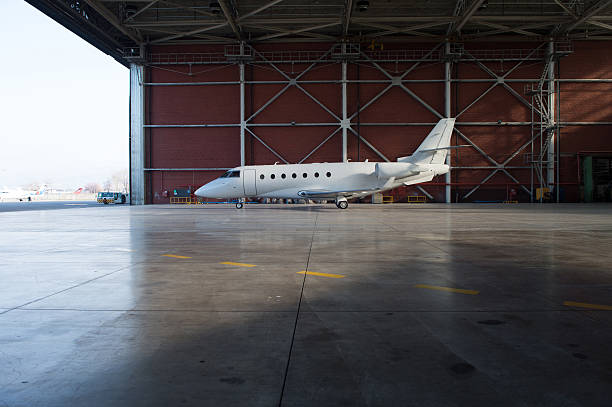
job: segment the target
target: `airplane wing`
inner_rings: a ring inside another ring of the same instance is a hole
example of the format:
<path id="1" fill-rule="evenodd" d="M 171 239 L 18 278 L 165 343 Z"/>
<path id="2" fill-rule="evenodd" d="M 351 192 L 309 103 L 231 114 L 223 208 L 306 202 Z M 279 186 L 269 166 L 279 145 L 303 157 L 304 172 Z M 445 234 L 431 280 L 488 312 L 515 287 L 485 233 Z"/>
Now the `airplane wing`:
<path id="1" fill-rule="evenodd" d="M 374 188 L 372 189 L 346 190 L 342 191 L 320 190 L 303 190 L 298 192 L 298 195 L 305 198 L 323 199 L 324 198 L 334 199 L 340 196 L 348 198 L 357 195 L 366 195 L 374 193 L 380 189 Z"/>

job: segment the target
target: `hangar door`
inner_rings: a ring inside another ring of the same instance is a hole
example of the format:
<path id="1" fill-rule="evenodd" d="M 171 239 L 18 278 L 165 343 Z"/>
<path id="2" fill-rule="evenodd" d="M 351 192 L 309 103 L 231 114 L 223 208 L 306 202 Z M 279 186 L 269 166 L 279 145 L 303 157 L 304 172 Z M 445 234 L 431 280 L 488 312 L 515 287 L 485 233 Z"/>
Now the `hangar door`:
<path id="1" fill-rule="evenodd" d="M 245 196 L 253 196 L 257 195 L 255 181 L 256 183 L 255 170 L 253 169 L 243 170 L 244 175 L 243 180 L 244 192 Z"/>

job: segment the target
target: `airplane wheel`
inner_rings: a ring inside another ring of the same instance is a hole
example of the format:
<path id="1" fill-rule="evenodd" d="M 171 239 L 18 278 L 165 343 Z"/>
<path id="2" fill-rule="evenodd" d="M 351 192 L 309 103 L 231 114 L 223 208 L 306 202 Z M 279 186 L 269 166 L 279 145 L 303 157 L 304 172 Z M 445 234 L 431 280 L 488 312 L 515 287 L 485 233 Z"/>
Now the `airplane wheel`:
<path id="1" fill-rule="evenodd" d="M 348 206 L 348 202 L 346 201 L 341 201 L 337 203 L 337 207 L 341 209 L 346 209 Z"/>
<path id="2" fill-rule="evenodd" d="M 239 202 L 237 203 L 236 204 L 236 208 L 238 209 L 242 209 L 243 207 L 243 203 Z"/>

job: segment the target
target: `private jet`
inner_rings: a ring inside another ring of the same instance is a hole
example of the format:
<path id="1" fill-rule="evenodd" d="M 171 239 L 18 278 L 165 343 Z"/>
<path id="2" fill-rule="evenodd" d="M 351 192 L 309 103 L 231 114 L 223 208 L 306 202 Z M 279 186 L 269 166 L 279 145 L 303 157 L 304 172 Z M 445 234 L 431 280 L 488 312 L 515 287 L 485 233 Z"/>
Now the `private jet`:
<path id="1" fill-rule="evenodd" d="M 244 198 L 260 198 L 334 200 L 337 207 L 345 210 L 348 206 L 348 199 L 360 198 L 405 185 L 411 185 L 431 181 L 434 177 L 449 172 L 449 167 L 445 162 L 450 147 L 450 138 L 454 128 L 455 118 L 449 118 L 440 120 L 412 155 L 398 158 L 396 162 L 348 162 L 272 165 L 257 165 L 236 167 L 228 171 L 218 178 L 206 184 L 195 191 L 195 195 L 201 197 L 226 199 L 239 198 L 235 206 L 239 209 L 243 207 Z"/>

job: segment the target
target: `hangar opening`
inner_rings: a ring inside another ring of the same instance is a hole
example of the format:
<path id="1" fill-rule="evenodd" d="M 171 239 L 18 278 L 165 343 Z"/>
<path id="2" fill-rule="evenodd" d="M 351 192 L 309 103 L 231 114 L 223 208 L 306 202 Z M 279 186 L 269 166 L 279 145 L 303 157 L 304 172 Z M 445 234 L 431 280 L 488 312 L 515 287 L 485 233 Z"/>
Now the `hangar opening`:
<path id="1" fill-rule="evenodd" d="M 449 154 L 450 173 L 423 184 L 392 190 L 395 201 L 406 201 L 412 195 L 423 195 L 433 202 L 515 201 L 579 202 L 600 199 L 601 177 L 584 180 L 584 150 L 600 156 L 609 149 L 612 64 L 609 57 L 611 8 L 607 1 L 560 2 L 555 0 L 524 3 L 450 0 L 405 2 L 393 1 L 229 1 L 212 2 L 27 0 L 31 4 L 127 66 L 131 72 L 130 172 L 132 204 L 167 203 L 174 190 L 192 191 L 236 166 L 264 164 L 363 161 L 393 161 L 412 152 L 439 118 L 457 117 L 452 145 L 468 145 Z"/>
<path id="2" fill-rule="evenodd" d="M 68 206 L 51 212 L 33 207 L 1 213 L 0 254 L 0 404 L 14 406 L 321 406 L 325 405 L 508 406 L 610 405 L 612 278 L 608 253 L 612 237 L 609 204 L 449 205 L 445 202 L 556 201 L 605 200 L 611 175 L 610 118 L 610 27 L 612 1 L 360 0 L 303 1 L 291 0 L 199 1 L 189 0 L 29 0 L 40 9 L 125 65 L 131 76 L 130 130 L 132 204 L 165 203 L 174 195 L 186 201 L 209 180 L 248 193 L 260 186 L 337 182 L 349 167 L 369 167 L 368 177 L 389 179 L 432 166 L 426 182 L 398 189 L 381 201 L 442 202 L 425 205 L 355 205 L 345 212 L 327 205 L 255 205 L 239 212 L 228 205 Z M 335 202 L 340 210 L 350 205 L 345 196 Z M 262 164 L 261 172 L 240 164 Z M 307 198 L 314 191 L 298 189 Z"/>

